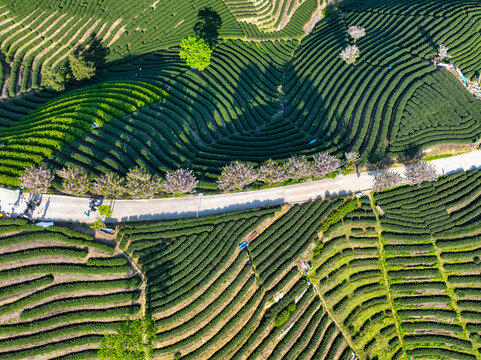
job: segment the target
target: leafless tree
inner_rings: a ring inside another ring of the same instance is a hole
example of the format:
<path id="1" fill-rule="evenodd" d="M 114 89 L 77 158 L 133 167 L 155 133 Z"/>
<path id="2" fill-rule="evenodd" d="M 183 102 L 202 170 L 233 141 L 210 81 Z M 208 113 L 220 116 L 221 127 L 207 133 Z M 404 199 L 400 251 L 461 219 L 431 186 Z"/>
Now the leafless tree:
<path id="1" fill-rule="evenodd" d="M 92 188 L 92 192 L 97 195 L 101 195 L 108 198 L 122 198 L 126 191 L 124 183 L 124 179 L 117 174 L 113 173 L 106 173 L 95 179 Z"/>
<path id="2" fill-rule="evenodd" d="M 410 165 L 407 165 L 405 169 L 405 176 L 409 184 L 414 185 L 416 184 L 419 185 L 423 182 L 428 181 L 432 181 L 436 180 L 438 176 L 434 165 L 430 164 L 425 161 L 420 160 Z"/>
<path id="3" fill-rule="evenodd" d="M 375 191 L 381 191 L 385 189 L 391 188 L 395 186 L 401 185 L 403 182 L 402 176 L 398 173 L 391 170 L 385 170 L 374 176 L 374 183 L 373 187 Z"/>
<path id="4" fill-rule="evenodd" d="M 446 58 L 452 57 L 452 56 L 448 54 L 448 48 L 442 44 L 440 44 L 438 50 L 438 55 L 442 61 L 445 57 Z"/>
<path id="5" fill-rule="evenodd" d="M 354 40 L 355 43 L 359 38 L 365 36 L 365 30 L 363 27 L 357 26 L 352 26 L 348 28 L 348 33 Z"/>
<path id="6" fill-rule="evenodd" d="M 326 152 L 321 152 L 313 157 L 314 163 L 314 169 L 315 175 L 322 178 L 328 174 L 332 172 L 340 170 L 340 160 L 336 157 Z"/>
<path id="7" fill-rule="evenodd" d="M 217 182 L 220 189 L 226 192 L 232 190 L 236 189 L 240 191 L 247 185 L 256 181 L 258 174 L 250 164 L 243 163 L 238 160 L 223 167 L 222 172 Z"/>
<path id="8" fill-rule="evenodd" d="M 26 168 L 24 174 L 20 176 L 21 186 L 28 190 L 30 192 L 37 194 L 46 193 L 54 177 L 50 170 L 44 165 L 40 165 Z"/>
<path id="9" fill-rule="evenodd" d="M 155 175 L 150 174 L 147 170 L 139 167 L 134 168 L 129 170 L 126 176 L 126 190 L 129 195 L 133 198 L 143 198 L 141 199 L 151 198 L 162 191 L 162 182 L 161 178 Z"/>
<path id="10" fill-rule="evenodd" d="M 292 179 L 294 181 L 298 181 L 302 179 L 312 177 L 314 174 L 314 169 L 312 164 L 303 156 L 292 156 L 285 162 L 284 167 L 288 179 Z"/>
<path id="11" fill-rule="evenodd" d="M 359 57 L 360 53 L 359 48 L 355 45 L 349 45 L 341 51 L 340 56 L 347 64 L 355 64 L 357 58 Z"/>
<path id="12" fill-rule="evenodd" d="M 194 175 L 192 170 L 188 169 L 179 169 L 171 173 L 167 173 L 165 183 L 163 189 L 165 192 L 173 194 L 179 194 L 192 192 L 196 186 L 199 182 Z"/>
<path id="13" fill-rule="evenodd" d="M 77 167 L 67 167 L 57 171 L 57 175 L 63 179 L 62 184 L 63 192 L 71 195 L 81 196 L 88 192 L 90 188 L 90 180 L 87 173 L 84 169 Z"/>
<path id="14" fill-rule="evenodd" d="M 261 165 L 258 171 L 258 180 L 259 180 L 268 184 L 271 185 L 275 183 L 279 183 L 285 181 L 287 177 L 286 171 L 283 165 L 276 162 L 270 159 Z"/>

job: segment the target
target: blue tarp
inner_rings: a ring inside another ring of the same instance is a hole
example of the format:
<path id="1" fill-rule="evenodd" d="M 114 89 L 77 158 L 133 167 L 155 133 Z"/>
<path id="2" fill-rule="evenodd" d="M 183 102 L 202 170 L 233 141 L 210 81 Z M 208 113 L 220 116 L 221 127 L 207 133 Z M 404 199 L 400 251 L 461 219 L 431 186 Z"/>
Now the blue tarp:
<path id="1" fill-rule="evenodd" d="M 243 242 L 239 245 L 239 249 L 241 250 L 247 246 L 248 246 L 248 243 L 245 241 Z"/>
<path id="2" fill-rule="evenodd" d="M 53 226 L 54 224 L 54 222 L 39 222 L 35 224 L 38 226 L 45 227 Z"/>
<path id="3" fill-rule="evenodd" d="M 107 228 L 101 229 L 103 228 L 99 229 L 101 231 L 108 234 L 114 234 L 115 232 L 115 230 L 113 229 Z"/>
<path id="4" fill-rule="evenodd" d="M 316 142 L 317 140 L 318 139 L 314 139 L 310 141 L 309 144 L 312 144 Z"/>

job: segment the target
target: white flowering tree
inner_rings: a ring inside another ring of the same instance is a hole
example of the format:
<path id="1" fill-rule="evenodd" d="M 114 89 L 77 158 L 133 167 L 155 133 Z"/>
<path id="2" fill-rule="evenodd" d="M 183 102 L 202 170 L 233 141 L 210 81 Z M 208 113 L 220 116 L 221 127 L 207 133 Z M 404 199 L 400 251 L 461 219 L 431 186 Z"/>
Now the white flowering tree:
<path id="1" fill-rule="evenodd" d="M 284 164 L 284 168 L 288 179 L 292 179 L 294 181 L 298 181 L 302 179 L 312 177 L 314 174 L 314 169 L 312 164 L 303 156 L 291 156 Z"/>
<path id="2" fill-rule="evenodd" d="M 380 191 L 394 187 L 402 184 L 403 180 L 402 176 L 398 173 L 391 170 L 385 170 L 374 176 L 374 182 L 373 187 L 375 191 Z"/>
<path id="3" fill-rule="evenodd" d="M 340 56 L 347 64 L 355 64 L 356 61 L 360 54 L 359 48 L 355 45 L 349 45 L 341 51 Z"/>
<path id="4" fill-rule="evenodd" d="M 151 174 L 146 170 L 140 167 L 136 167 L 128 171 L 126 178 L 126 190 L 129 195 L 133 198 L 151 198 L 155 195 L 162 191 L 162 180 L 157 176 Z"/>
<path id="5" fill-rule="evenodd" d="M 287 176 L 285 168 L 280 164 L 270 159 L 261 165 L 258 171 L 258 180 L 266 183 L 270 185 L 282 182 L 286 180 Z"/>
<path id="6" fill-rule="evenodd" d="M 191 169 L 179 169 L 177 170 L 166 174 L 165 178 L 166 178 L 163 188 L 165 192 L 173 194 L 178 194 L 189 193 L 193 191 L 199 182 L 196 178 Z"/>
<path id="7" fill-rule="evenodd" d="M 314 171 L 316 176 L 323 178 L 328 174 L 332 172 L 340 170 L 340 160 L 336 157 L 326 152 L 321 152 L 313 157 L 314 163 Z"/>
<path id="8" fill-rule="evenodd" d="M 452 57 L 452 56 L 448 54 L 448 48 L 442 44 L 440 44 L 438 50 L 438 55 L 442 61 L 445 57 L 446 58 Z"/>
<path id="9" fill-rule="evenodd" d="M 346 165 L 349 167 L 355 167 L 360 159 L 360 155 L 358 151 L 352 151 L 354 152 L 349 152 L 345 153 L 346 163 Z"/>
<path id="10" fill-rule="evenodd" d="M 438 176 L 436 169 L 433 165 L 426 162 L 427 161 L 419 160 L 411 164 L 406 166 L 405 171 L 405 177 L 409 184 L 414 185 L 419 185 L 423 182 L 428 181 L 432 181 L 436 180 Z"/>
<path id="11" fill-rule="evenodd" d="M 365 36 L 365 30 L 363 27 L 357 26 L 352 26 L 348 28 L 348 33 L 354 40 L 355 43 L 359 38 Z"/>
<path id="12" fill-rule="evenodd" d="M 46 193 L 50 185 L 54 178 L 54 176 L 48 168 L 44 165 L 38 165 L 30 168 L 26 168 L 24 174 L 20 176 L 21 186 L 28 190 L 27 191 L 37 194 Z"/>
<path id="13" fill-rule="evenodd" d="M 222 172 L 217 182 L 220 189 L 225 192 L 230 191 L 235 189 L 240 191 L 247 185 L 252 183 L 257 180 L 258 175 L 252 165 L 244 163 L 239 161 L 236 161 L 223 167 Z"/>
<path id="14" fill-rule="evenodd" d="M 87 173 L 84 169 L 77 167 L 67 167 L 57 171 L 57 175 L 62 179 L 62 191 L 65 193 L 78 196 L 81 196 L 88 192 L 90 188 L 90 180 Z"/>
<path id="15" fill-rule="evenodd" d="M 126 191 L 124 181 L 118 174 L 112 173 L 106 173 L 95 179 L 92 186 L 92 191 L 94 194 L 103 196 L 109 198 L 120 198 L 124 195 Z"/>

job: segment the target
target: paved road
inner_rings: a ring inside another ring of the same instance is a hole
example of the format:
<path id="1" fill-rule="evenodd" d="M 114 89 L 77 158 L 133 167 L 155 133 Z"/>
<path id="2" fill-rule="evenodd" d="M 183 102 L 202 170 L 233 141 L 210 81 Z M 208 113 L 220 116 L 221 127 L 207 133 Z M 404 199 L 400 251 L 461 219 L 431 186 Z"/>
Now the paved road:
<path id="1" fill-rule="evenodd" d="M 141 200 L 105 200 L 104 204 L 112 205 L 113 209 L 112 222 L 122 221 L 157 220 L 196 216 L 277 204 L 300 202 L 326 195 L 339 195 L 361 191 L 369 191 L 373 184 L 373 174 L 365 172 L 358 176 L 354 174 L 289 186 L 248 192 L 202 196 L 188 196 L 180 198 Z M 89 223 L 95 221 L 97 213 L 92 213 L 87 217 L 83 212 L 88 210 L 89 199 L 57 195 L 43 195 L 41 203 L 34 212 L 33 218 L 54 221 L 63 221 Z M 481 169 L 481 152 L 480 150 L 448 158 L 435 160 L 430 162 L 435 165 L 440 175 L 475 169 Z M 13 214 L 21 214 L 25 208 L 29 194 L 24 194 L 24 198 L 19 198 L 19 192 L 0 188 L 0 210 L 9 212 Z M 393 170 L 400 172 L 404 171 L 404 167 L 398 167 Z"/>

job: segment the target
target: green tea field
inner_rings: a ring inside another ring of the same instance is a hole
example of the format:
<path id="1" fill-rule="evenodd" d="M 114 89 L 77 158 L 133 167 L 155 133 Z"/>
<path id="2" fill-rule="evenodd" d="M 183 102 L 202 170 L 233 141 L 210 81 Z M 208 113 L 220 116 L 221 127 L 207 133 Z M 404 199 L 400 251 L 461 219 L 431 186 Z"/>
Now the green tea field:
<path id="1" fill-rule="evenodd" d="M 479 276 L 481 170 L 450 175 L 418 187 L 404 186 L 362 197 L 327 198 L 296 205 L 260 208 L 188 219 L 146 223 L 127 223 L 120 226 L 112 243 L 63 227 L 40 228 L 21 220 L 0 220 L 1 271 L 0 342 L 2 359 L 49 358 L 54 359 L 97 359 L 96 350 L 103 334 L 112 332 L 120 321 L 147 312 L 156 320 L 152 357 L 158 359 L 232 359 L 349 359 L 353 352 L 361 359 L 479 359 L 481 323 Z M 301 272 L 309 262 L 313 268 Z M 374 205 L 382 209 L 384 216 L 380 215 Z M 238 249 L 245 240 L 248 247 Z"/>
<path id="2" fill-rule="evenodd" d="M 460 68 L 468 80 L 476 82 L 480 74 L 481 40 L 479 25 L 481 6 L 477 1 L 445 1 L 442 6 L 433 6 L 431 1 L 344 1 L 301 40 L 299 34 L 279 35 L 293 25 L 299 30 L 313 12 L 311 0 L 307 0 L 299 6 L 283 29 L 276 32 L 262 32 L 268 39 L 256 34 L 285 21 L 269 12 L 265 1 L 265 18 L 251 22 L 248 15 L 255 8 L 221 1 L 206 14 L 198 14 L 199 21 L 213 21 L 202 29 L 216 32 L 211 63 L 203 72 L 188 69 L 178 56 L 179 33 L 197 24 L 195 19 L 158 4 L 149 7 L 127 25 L 109 17 L 93 21 L 105 11 L 95 6 L 85 8 L 84 21 L 72 19 L 70 30 L 90 28 L 96 35 L 74 45 L 76 37 L 66 36 L 70 42 L 59 47 L 65 40 L 46 40 L 60 37 L 59 24 L 47 15 L 61 11 L 66 18 L 76 9 L 72 4 L 59 8 L 61 1 L 6 7 L 0 23 L 0 39 L 5 58 L 4 94 L 11 97 L 1 103 L 0 125 L 1 154 L 0 179 L 3 184 L 16 186 L 23 169 L 43 161 L 54 169 L 78 165 L 94 175 L 111 172 L 125 174 L 129 168 L 140 166 L 160 175 L 184 166 L 190 167 L 201 180 L 201 187 L 212 189 L 222 167 L 231 161 L 240 160 L 257 164 L 269 159 L 283 160 L 293 154 L 311 156 L 322 150 L 341 158 L 345 152 L 360 152 L 363 163 L 407 155 L 433 145 L 476 142 L 481 134 L 481 103 L 448 71 L 429 62 L 436 54 L 438 44 L 444 43 L 450 50 L 449 60 Z M 103 57 L 94 79 L 75 90 L 66 89 L 61 96 L 39 87 L 39 65 L 61 66 L 72 46 L 85 46 L 87 52 Z M 351 41 L 346 30 L 351 25 L 363 26 L 368 33 L 356 43 L 362 52 L 355 66 L 344 63 L 337 54 Z M 157 25 L 150 17 L 159 10 L 173 18 L 181 16 L 181 25 L 172 29 L 173 20 Z M 293 12 L 293 4 L 275 2 L 279 14 Z M 30 12 L 31 6 L 46 7 L 43 13 Z M 104 87 L 110 89 L 102 97 L 92 95 Z M 47 51 L 47 43 L 58 51 L 51 54 Z M 256 29 L 253 35 L 242 35 L 249 29 Z M 97 129 L 90 127 L 93 121 L 101 126 Z M 153 35 L 163 33 L 160 41 Z"/>
<path id="3" fill-rule="evenodd" d="M 481 0 L 0 0 L 0 360 L 481 360 Z"/>

